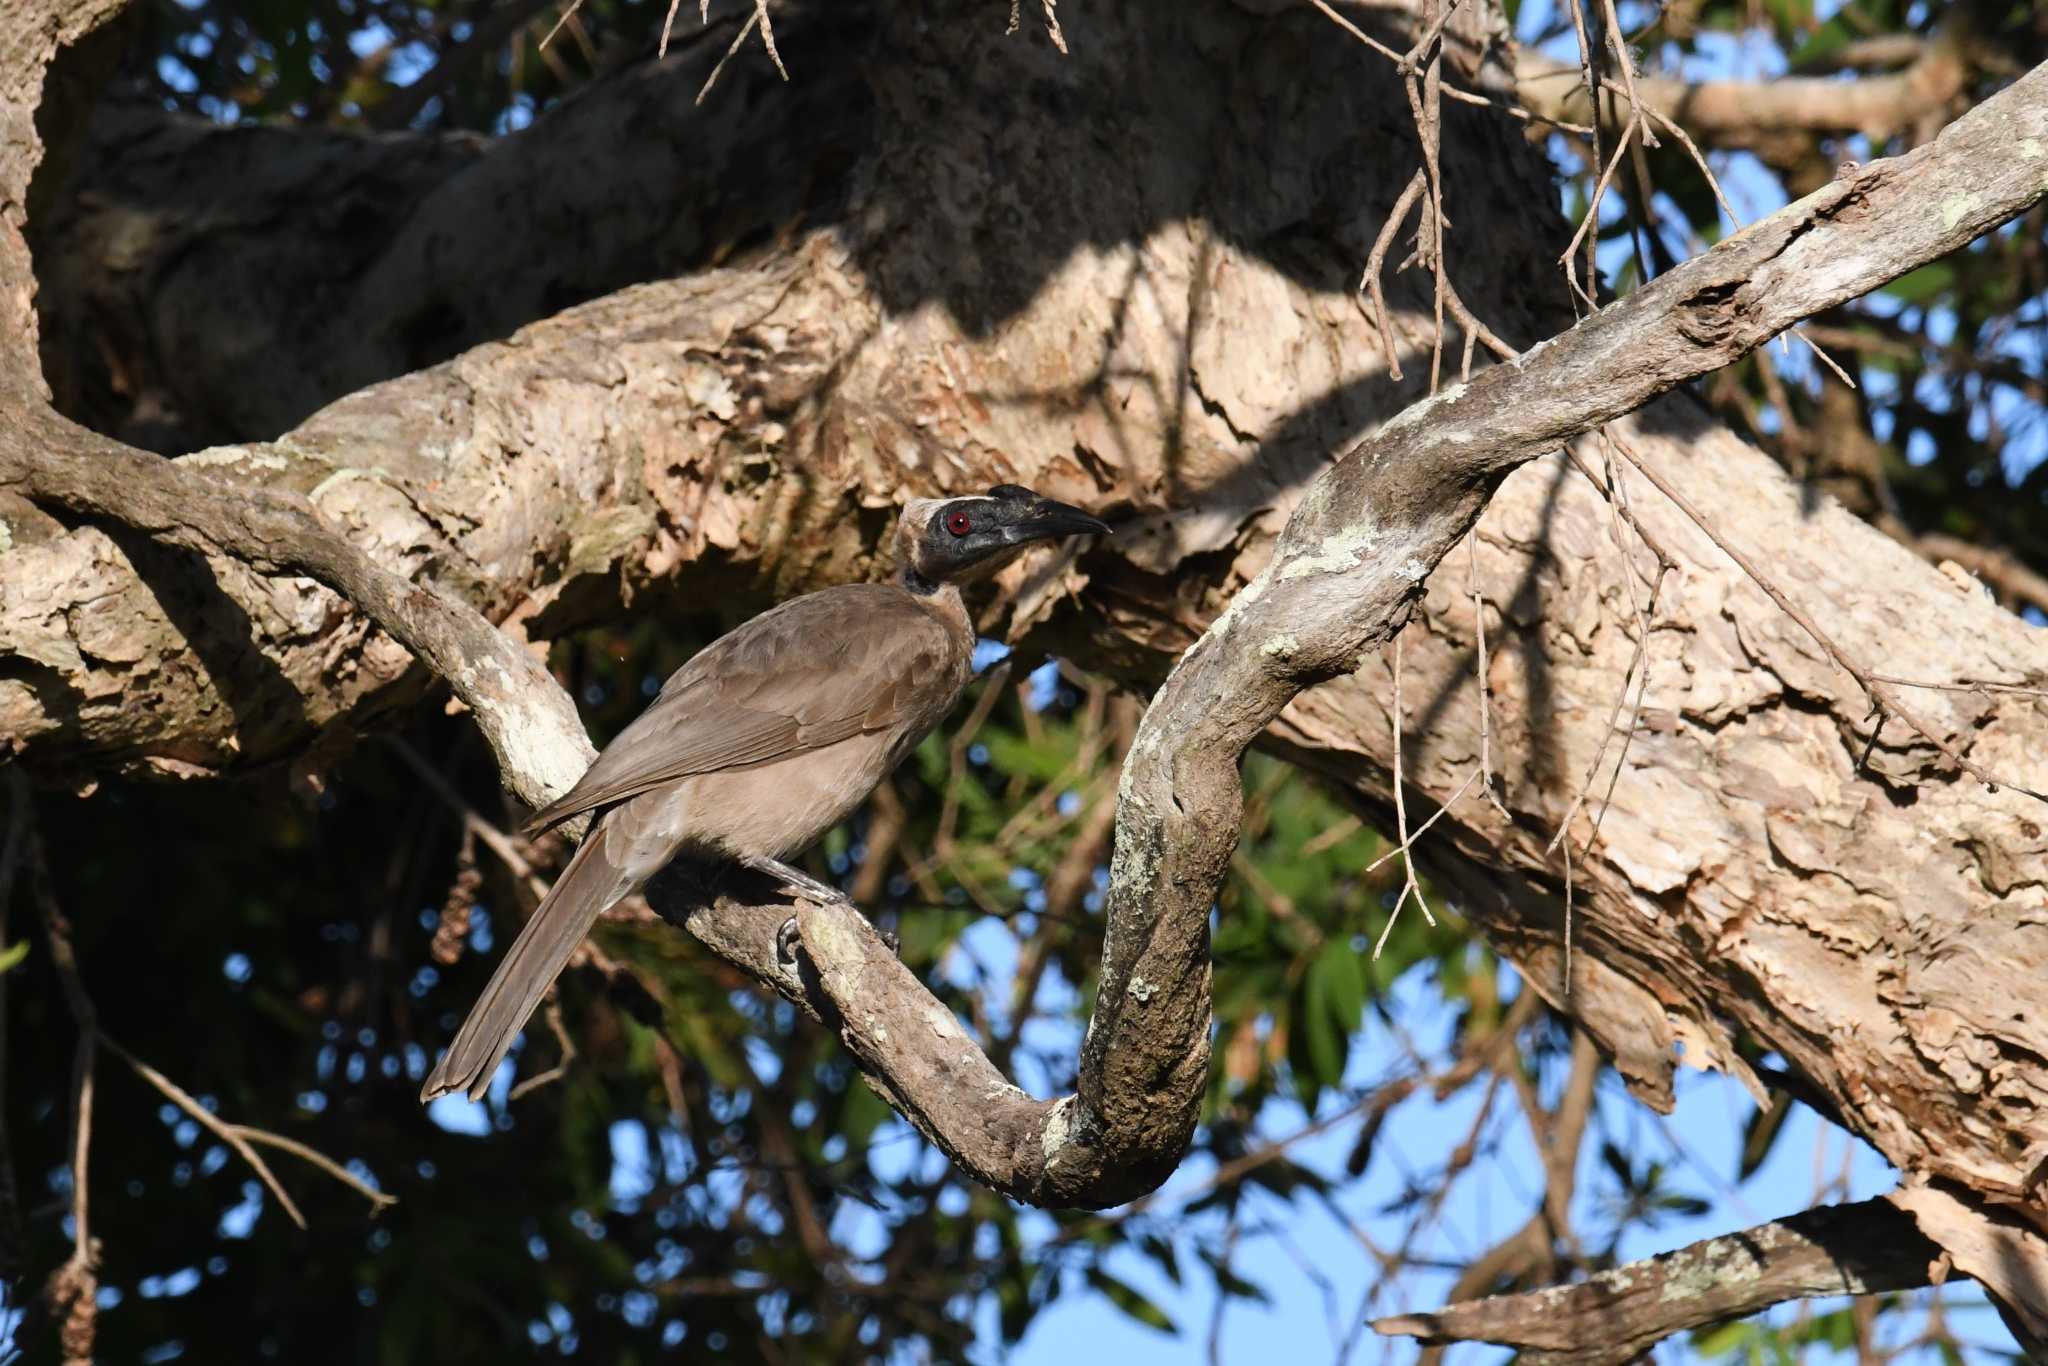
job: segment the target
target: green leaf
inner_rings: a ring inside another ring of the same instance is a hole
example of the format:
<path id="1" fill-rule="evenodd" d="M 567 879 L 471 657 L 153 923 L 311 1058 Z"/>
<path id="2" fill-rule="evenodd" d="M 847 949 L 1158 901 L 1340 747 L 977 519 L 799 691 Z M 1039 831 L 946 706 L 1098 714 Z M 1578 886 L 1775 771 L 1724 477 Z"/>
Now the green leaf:
<path id="1" fill-rule="evenodd" d="M 29 950 L 29 940 L 22 939 L 0 950 L 0 974 L 10 970 L 25 960 Z"/>
<path id="2" fill-rule="evenodd" d="M 1107 1298 L 1115 1307 L 1142 1324 L 1172 1335 L 1178 1335 L 1178 1329 L 1174 1322 L 1158 1305 L 1131 1286 L 1097 1267 L 1090 1267 L 1086 1274 L 1088 1283 Z"/>
<path id="3" fill-rule="evenodd" d="M 1883 292 L 1909 305 L 1919 305 L 1951 292 L 1955 284 L 1955 269 L 1951 263 L 1938 261 L 1909 272 L 1883 287 Z"/>
<path id="4" fill-rule="evenodd" d="M 1360 1028 L 1366 997 L 1366 987 L 1358 955 L 1353 951 L 1348 936 L 1330 940 L 1310 969 L 1311 978 L 1322 977 L 1324 1003 L 1336 1028 L 1346 1040 Z"/>
<path id="5" fill-rule="evenodd" d="M 1250 1300 L 1262 1304 L 1271 1304 L 1271 1297 L 1260 1285 L 1235 1273 L 1216 1255 L 1206 1251 L 1201 1255 L 1214 1276 L 1219 1293 L 1225 1297 Z"/>
<path id="6" fill-rule="evenodd" d="M 1308 974 L 1303 997 L 1299 1000 L 1298 1027 L 1295 1036 L 1305 1049 L 1310 1075 L 1309 1079 L 1315 1086 L 1335 1086 L 1341 1081 L 1345 1054 L 1345 1038 L 1335 1024 L 1335 1011 L 1329 1000 L 1329 975 L 1312 967 Z"/>
<path id="7" fill-rule="evenodd" d="M 1790 1097 L 1781 1093 L 1774 1096 L 1770 1105 L 1755 1111 L 1745 1126 L 1744 1141 L 1738 1171 L 1738 1180 L 1746 1180 L 1758 1170 L 1767 1158 L 1791 1110 Z"/>
<path id="8" fill-rule="evenodd" d="M 1171 1242 L 1155 1233 L 1146 1233 L 1139 1240 L 1139 1247 L 1157 1263 L 1176 1286 L 1181 1285 L 1181 1275 L 1176 1250 Z"/>

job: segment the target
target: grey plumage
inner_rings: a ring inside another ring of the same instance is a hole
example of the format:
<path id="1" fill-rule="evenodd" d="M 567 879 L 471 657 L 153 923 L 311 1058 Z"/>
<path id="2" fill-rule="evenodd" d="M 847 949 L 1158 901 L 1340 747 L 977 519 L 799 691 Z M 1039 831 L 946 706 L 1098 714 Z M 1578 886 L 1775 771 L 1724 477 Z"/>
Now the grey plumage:
<path id="1" fill-rule="evenodd" d="M 904 510 L 897 537 L 906 572 L 902 583 L 849 585 L 808 594 L 765 612 L 704 648 L 669 679 L 653 703 L 604 750 L 572 790 L 534 815 L 527 828 L 539 831 L 587 811 L 600 812 L 588 835 L 515 942 L 421 1092 L 423 1100 L 462 1089 L 479 1096 L 540 999 L 597 918 L 679 854 L 775 867 L 843 820 L 954 705 L 969 680 L 975 636 L 957 585 L 997 567 L 1035 539 L 1109 529 L 1091 517 L 1015 486 L 1000 486 L 983 498 L 917 501 Z"/>

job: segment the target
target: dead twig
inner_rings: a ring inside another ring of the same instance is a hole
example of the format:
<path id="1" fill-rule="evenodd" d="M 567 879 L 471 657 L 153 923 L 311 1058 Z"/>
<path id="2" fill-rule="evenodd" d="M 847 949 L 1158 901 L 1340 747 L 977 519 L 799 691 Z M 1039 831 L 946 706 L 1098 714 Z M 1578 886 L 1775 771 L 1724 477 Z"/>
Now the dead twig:
<path id="1" fill-rule="evenodd" d="M 1420 889 L 1410 852 L 1411 845 L 1405 809 L 1402 744 L 1402 635 L 1397 634 L 1394 641 L 1392 718 L 1394 762 L 1393 781 L 1399 840 L 1405 875 L 1401 892 L 1374 947 L 1372 958 L 1378 959 L 1402 910 L 1411 894 L 1431 928 L 1437 924 Z"/>
<path id="2" fill-rule="evenodd" d="M 67 1366 L 91 1366 L 97 1322 L 97 1267 L 100 1248 L 90 1229 L 90 1158 L 96 1066 L 96 1011 L 79 973 L 70 921 L 54 890 L 44 848 L 24 786 L 17 786 L 17 804 L 22 823 L 22 847 L 30 891 L 38 906 L 49 951 L 76 1028 L 70 1103 L 70 1206 L 73 1228 L 73 1252 L 51 1277 L 45 1289 L 46 1305 L 60 1324 L 60 1343 Z"/>
<path id="3" fill-rule="evenodd" d="M 559 1000 L 550 999 L 545 1008 L 546 1021 L 559 1046 L 560 1054 L 554 1066 L 515 1085 L 509 1092 L 508 1101 L 516 1101 L 528 1094 L 562 1078 L 579 1053 L 565 1028 Z"/>

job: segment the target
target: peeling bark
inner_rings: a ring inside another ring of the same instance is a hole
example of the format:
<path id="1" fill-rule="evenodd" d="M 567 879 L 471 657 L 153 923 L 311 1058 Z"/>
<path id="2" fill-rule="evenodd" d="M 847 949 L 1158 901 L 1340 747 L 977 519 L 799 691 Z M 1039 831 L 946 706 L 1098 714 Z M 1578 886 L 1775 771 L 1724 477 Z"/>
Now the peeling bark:
<path id="1" fill-rule="evenodd" d="M 781 241 L 756 242 L 722 265 L 571 308 L 428 369 L 348 394 L 280 439 L 188 457 L 216 477 L 297 493 L 375 561 L 543 636 L 649 589 L 732 595 L 733 606 L 871 572 L 876 531 L 899 496 L 1014 479 L 1139 521 L 1111 555 L 1027 565 L 1004 584 L 1009 622 L 1126 681 L 1150 683 L 1203 632 L 1151 709 L 1124 775 L 1104 977 L 1078 1102 L 1029 1102 L 1006 1189 L 1059 1203 L 1127 1199 L 1172 1167 L 1207 1065 L 1206 903 L 1235 835 L 1238 751 L 1260 736 L 1380 810 L 1388 803 L 1390 686 L 1370 652 L 1409 619 L 1406 771 L 1419 793 L 1454 792 L 1478 749 L 1462 566 L 1428 577 L 1510 467 L 1993 223 L 2040 190 L 2041 72 L 1911 156 L 1865 168 L 1561 340 L 1410 414 L 1351 292 L 1352 275 L 1413 163 L 1397 89 L 1305 12 L 1263 19 L 1224 7 L 1137 6 L 1070 31 L 1071 60 L 964 19 L 874 18 L 854 152 Z M 1604 503 L 1555 460 L 1534 460 L 1502 484 L 1478 530 L 1508 827 L 1472 796 L 1423 843 L 1475 923 L 1599 1041 L 1643 1095 L 1667 1097 L 1673 1056 L 1744 1073 L 1731 1045 L 1742 1031 L 1779 1051 L 1893 1162 L 2045 1222 L 2034 1184 L 2048 1029 L 2037 1012 L 2048 868 L 2040 805 L 1960 778 L 1898 722 L 1872 739 L 1862 690 L 1654 493 L 1625 478 L 1637 518 L 1681 563 L 1657 605 L 1646 708 L 1593 855 L 1578 860 L 1580 922 L 1567 995 L 1557 862 L 1543 852 L 1601 740 L 1632 649 L 1633 618 Z M 230 556 L 168 562 L 156 546 L 10 502 L 0 589 L 0 735 L 40 770 L 215 772 L 295 758 L 411 696 L 425 681 L 360 610 L 307 581 L 264 577 Z M 1674 398 L 1617 427 L 1874 669 L 1929 681 L 2048 679 L 2048 649 L 2033 632 L 1830 505 L 1807 507 L 1772 464 Z M 1495 331 L 1523 343 L 1555 329 L 1528 282 L 1551 279 L 1545 178 L 1506 123 L 1451 109 L 1445 143 L 1453 273 Z M 688 913 L 709 943 L 839 1021 L 862 1060 L 886 1071 L 885 1044 L 848 1011 L 862 950 L 813 910 L 801 920 L 817 983 L 777 977 L 770 918 L 728 905 Z M 390 269 L 521 241 L 478 210 L 476 175 L 501 193 L 587 147 L 507 140 L 413 208 Z M 1922 706 L 1948 744 L 2024 780 L 2041 704 L 2017 693 L 1939 692 Z M 752 160 L 801 131 L 766 114 L 730 135 Z M 1396 336 L 1407 349 L 1429 344 L 1423 297 L 1396 287 Z M 694 93 L 704 55 L 632 79 Z M 697 118 L 649 94 L 648 111 L 683 146 Z M 16 236 L 0 263 L 24 280 Z M 1369 446 L 1326 465 L 1378 421 Z"/>
<path id="2" fill-rule="evenodd" d="M 1823 1207 L 1594 1274 L 1584 1281 L 1528 1293 L 1455 1303 L 1437 1312 L 1382 1317 L 1371 1325 L 1382 1335 L 1412 1337 L 1429 1346 L 1478 1340 L 1514 1347 L 1529 1366 L 1622 1366 L 1642 1359 L 1658 1343 L 1680 1332 L 1750 1315 L 1792 1299 L 1881 1293 L 1925 1286 L 1940 1251 L 1897 1206 L 1882 1198 L 1847 1205 Z"/>

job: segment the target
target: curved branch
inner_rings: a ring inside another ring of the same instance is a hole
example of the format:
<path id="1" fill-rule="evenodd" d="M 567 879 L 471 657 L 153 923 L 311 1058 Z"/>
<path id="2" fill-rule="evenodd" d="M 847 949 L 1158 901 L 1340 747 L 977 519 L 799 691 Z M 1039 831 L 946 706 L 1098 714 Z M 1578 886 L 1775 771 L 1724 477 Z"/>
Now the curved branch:
<path id="1" fill-rule="evenodd" d="M 0 430 L 0 489 L 10 489 L 42 504 L 113 521 L 167 544 L 225 555 L 270 575 L 303 575 L 346 597 L 443 679 L 474 710 L 510 791 L 536 808 L 575 782 L 595 755 L 573 703 L 539 662 L 464 601 L 386 570 L 321 519 L 306 497 L 274 490 L 250 490 L 215 481 L 190 465 L 142 454 L 69 423 L 44 409 Z"/>
<path id="2" fill-rule="evenodd" d="M 1720 367 L 1811 313 L 1831 307 L 1952 250 L 2027 208 L 2048 188 L 2042 169 L 2005 151 L 2025 138 L 2048 139 L 2048 69 L 2034 72 L 1911 155 L 1875 164 L 1781 211 L 1556 338 L 1400 414 L 1317 478 L 1288 522 L 1272 561 L 1181 659 L 1143 716 L 1120 786 L 1099 995 L 1083 1047 L 1079 1093 L 1048 1106 L 1014 1094 L 1000 1123 L 986 1062 L 935 1000 L 923 1013 L 887 1014 L 868 985 L 888 969 L 845 916 L 812 907 L 798 918 L 804 946 L 858 1056 L 881 1074 L 897 1107 L 932 1128 L 965 1098 L 975 1121 L 938 1138 L 977 1170 L 1036 1169 L 1005 1188 L 1036 1203 L 1108 1205 L 1145 1193 L 1173 1169 L 1192 1133 L 1207 1072 L 1209 1009 L 1208 913 L 1240 828 L 1239 757 L 1298 692 L 1351 671 L 1401 629 L 1429 572 L 1469 529 L 1492 486 L 1511 469 L 1693 377 Z"/>

